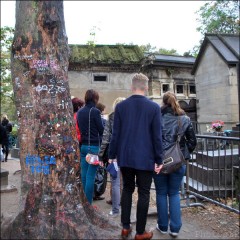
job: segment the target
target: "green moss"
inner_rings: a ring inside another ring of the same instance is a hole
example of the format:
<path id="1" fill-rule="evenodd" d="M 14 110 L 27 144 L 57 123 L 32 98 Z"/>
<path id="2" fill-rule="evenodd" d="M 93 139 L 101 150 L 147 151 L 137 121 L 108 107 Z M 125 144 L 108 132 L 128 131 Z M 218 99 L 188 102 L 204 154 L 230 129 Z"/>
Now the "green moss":
<path id="1" fill-rule="evenodd" d="M 96 60 L 96 61 L 105 63 L 111 61 L 109 62 L 115 61 L 115 63 L 124 63 L 128 62 L 137 63 L 143 58 L 143 55 L 140 50 L 138 46 L 113 45 L 94 45 L 96 46 L 88 45 L 69 45 L 69 46 L 71 50 L 70 57 L 70 61 L 75 62 L 80 62 L 91 61 Z"/>

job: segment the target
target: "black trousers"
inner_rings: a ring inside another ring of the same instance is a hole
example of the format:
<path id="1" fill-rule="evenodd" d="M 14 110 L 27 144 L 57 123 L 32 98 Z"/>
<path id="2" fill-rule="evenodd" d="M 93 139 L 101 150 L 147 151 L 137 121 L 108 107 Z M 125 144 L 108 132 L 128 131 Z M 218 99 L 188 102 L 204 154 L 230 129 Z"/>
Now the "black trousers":
<path id="1" fill-rule="evenodd" d="M 136 214 L 137 223 L 136 221 L 136 231 L 138 235 L 144 233 L 147 219 L 147 215 L 149 207 L 150 194 L 150 190 L 153 176 L 153 171 L 148 171 L 133 169 L 134 168 L 121 167 L 122 177 L 123 183 L 123 187 L 121 199 L 121 221 L 124 228 L 128 229 L 130 226 L 130 222 L 132 202 L 132 195 L 135 189 L 135 185 L 137 184 L 138 190 L 137 213 Z"/>
<path id="2" fill-rule="evenodd" d="M 2 144 L 3 152 L 5 155 L 5 160 L 6 162 L 8 157 L 9 151 L 9 143 L 8 142 L 4 144 Z"/>

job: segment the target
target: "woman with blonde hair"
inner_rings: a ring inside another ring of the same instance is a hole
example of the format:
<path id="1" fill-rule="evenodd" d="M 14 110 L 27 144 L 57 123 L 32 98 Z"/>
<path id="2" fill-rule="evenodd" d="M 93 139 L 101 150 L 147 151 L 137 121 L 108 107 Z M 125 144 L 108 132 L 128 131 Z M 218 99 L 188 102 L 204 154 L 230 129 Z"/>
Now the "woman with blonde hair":
<path id="1" fill-rule="evenodd" d="M 108 147 L 111 139 L 113 123 L 114 121 L 114 113 L 116 105 L 126 99 L 122 97 L 119 97 L 114 101 L 113 106 L 113 112 L 109 114 L 109 117 L 104 128 L 103 136 L 101 145 L 99 153 L 99 156 L 102 166 L 107 160 L 110 165 L 110 160 L 106 159 L 103 158 L 105 154 L 108 158 Z M 110 211 L 109 215 L 113 216 L 117 216 L 120 212 L 120 170 L 118 170 L 117 174 L 117 178 L 113 178 L 111 175 L 111 193 L 110 191 L 112 206 L 112 211 Z"/>
<path id="2" fill-rule="evenodd" d="M 158 219 L 156 229 L 165 235 L 170 227 L 169 234 L 173 237 L 177 237 L 179 232 L 182 225 L 181 217 L 180 200 L 179 192 L 182 180 L 186 169 L 186 164 L 177 171 L 167 175 L 162 173 L 154 175 L 154 179 L 156 191 L 156 196 Z M 162 132 L 163 149 L 166 150 L 172 146 L 176 142 L 178 130 L 181 136 L 180 145 L 181 150 L 186 160 L 190 160 L 190 153 L 195 149 L 196 145 L 196 137 L 190 119 L 181 108 L 174 93 L 170 92 L 166 92 L 163 97 L 163 106 L 161 107 L 163 127 Z"/>

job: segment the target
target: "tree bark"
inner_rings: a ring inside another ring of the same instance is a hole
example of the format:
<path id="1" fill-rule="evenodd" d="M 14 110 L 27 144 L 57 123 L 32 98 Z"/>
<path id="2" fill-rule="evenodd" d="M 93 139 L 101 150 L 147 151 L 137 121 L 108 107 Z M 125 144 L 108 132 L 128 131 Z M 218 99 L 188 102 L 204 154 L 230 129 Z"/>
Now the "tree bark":
<path id="1" fill-rule="evenodd" d="M 2 238 L 14 239 L 87 239 L 118 238 L 119 228 L 116 224 L 109 223 L 108 219 L 90 205 L 85 197 L 80 181 L 76 181 L 76 173 L 79 168 L 79 151 L 73 116 L 73 111 L 70 94 L 67 74 L 68 70 L 69 49 L 66 35 L 62 1 L 16 1 L 16 20 L 15 33 L 12 47 L 11 68 L 19 126 L 21 177 L 21 197 L 18 216 L 3 226 Z"/>

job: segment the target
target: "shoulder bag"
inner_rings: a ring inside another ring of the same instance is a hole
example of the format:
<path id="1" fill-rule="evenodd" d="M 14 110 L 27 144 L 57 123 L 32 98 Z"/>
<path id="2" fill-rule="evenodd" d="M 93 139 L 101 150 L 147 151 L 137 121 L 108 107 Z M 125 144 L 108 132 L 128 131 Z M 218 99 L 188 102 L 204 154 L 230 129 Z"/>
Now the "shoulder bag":
<path id="1" fill-rule="evenodd" d="M 90 149 L 90 118 L 92 107 L 89 112 L 89 124 L 88 139 L 88 151 L 89 151 L 87 155 L 86 156 L 86 161 L 90 164 L 95 165 L 99 165 L 99 158 L 97 153 L 92 153 Z"/>
<path id="2" fill-rule="evenodd" d="M 160 172 L 161 173 L 165 174 L 169 174 L 174 172 L 179 169 L 182 165 L 186 164 L 186 161 L 183 155 L 179 144 L 181 136 L 180 133 L 181 124 L 180 117 L 178 117 L 178 128 L 177 139 L 173 146 L 166 150 L 163 155 L 163 167 Z"/>

